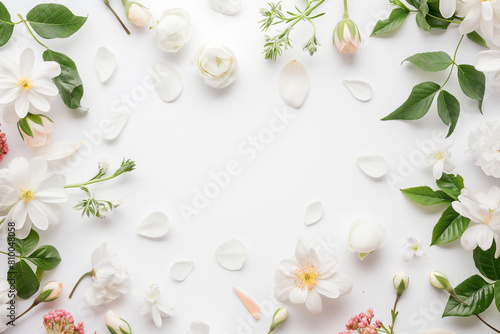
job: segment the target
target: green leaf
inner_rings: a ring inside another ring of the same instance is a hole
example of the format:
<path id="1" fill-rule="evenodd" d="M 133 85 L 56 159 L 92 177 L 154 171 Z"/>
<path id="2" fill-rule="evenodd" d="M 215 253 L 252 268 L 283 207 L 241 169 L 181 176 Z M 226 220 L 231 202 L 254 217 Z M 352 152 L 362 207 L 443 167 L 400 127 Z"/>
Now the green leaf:
<path id="1" fill-rule="evenodd" d="M 429 7 L 429 11 L 427 15 L 426 16 L 426 20 L 428 24 L 429 24 L 431 28 L 442 29 L 447 29 L 451 22 L 443 20 L 444 19 L 441 14 L 439 8 L 439 0 L 429 0 L 427 3 Z"/>
<path id="2" fill-rule="evenodd" d="M 484 73 L 477 70 L 471 65 L 458 65 L 458 78 L 460 86 L 465 95 L 472 99 L 479 101 L 479 108 L 482 114 L 482 108 L 483 100 L 485 92 L 485 85 L 486 79 Z"/>
<path id="3" fill-rule="evenodd" d="M 473 257 L 476 267 L 482 275 L 491 280 L 496 281 L 500 280 L 500 258 L 495 258 L 496 244 L 494 241 L 490 250 L 484 251 L 479 247 L 476 248 L 473 253 Z"/>
<path id="4" fill-rule="evenodd" d="M 61 67 L 61 74 L 53 79 L 53 81 L 59 90 L 60 95 L 63 101 L 69 108 L 74 109 L 81 107 L 80 101 L 83 95 L 83 85 L 76 66 L 74 62 L 66 55 L 48 49 L 43 54 L 43 59 L 46 61 L 56 61 Z"/>
<path id="5" fill-rule="evenodd" d="M 420 69 L 424 71 L 431 72 L 435 72 L 442 71 L 448 68 L 453 62 L 450 56 L 444 52 L 441 51 L 437 52 L 433 52 L 419 53 L 407 58 L 402 62 L 409 61 Z"/>
<path id="6" fill-rule="evenodd" d="M 431 187 L 424 186 L 418 187 L 403 189 L 401 191 L 407 198 L 420 205 L 429 206 L 441 203 L 450 203 L 454 200 L 448 196 L 445 192 L 441 191 L 435 191 L 430 188 Z"/>
<path id="7" fill-rule="evenodd" d="M 40 247 L 33 252 L 30 256 L 26 257 L 26 259 L 33 263 L 39 268 L 46 270 L 51 270 L 57 267 L 57 265 L 61 262 L 61 258 L 56 248 L 50 245 L 46 245 Z"/>
<path id="8" fill-rule="evenodd" d="M 408 99 L 396 110 L 381 120 L 393 120 L 397 119 L 404 120 L 413 120 L 421 118 L 428 112 L 436 94 L 440 90 L 440 86 L 433 82 L 425 82 L 417 85 L 413 88 Z"/>
<path id="9" fill-rule="evenodd" d="M 383 20 L 379 20 L 376 24 L 371 34 L 371 36 L 383 35 L 391 32 L 397 29 L 405 20 L 408 16 L 410 12 L 408 10 L 401 8 L 395 8 L 391 13 L 388 19 Z"/>
<path id="10" fill-rule="evenodd" d="M 58 38 L 65 38 L 71 36 L 81 28 L 88 18 L 85 17 L 75 16 L 68 8 L 62 5 L 50 3 L 51 4 L 39 4 L 27 13 L 26 19 L 36 33 L 42 37 L 47 39 Z"/>
<path id="11" fill-rule="evenodd" d="M 449 196 L 455 200 L 458 200 L 458 196 L 460 195 L 461 191 L 464 187 L 464 182 L 463 177 L 457 174 L 457 175 L 443 173 L 441 179 L 437 180 L 436 183 L 439 188 Z"/>
<path id="12" fill-rule="evenodd" d="M 16 237 L 14 247 L 17 253 L 21 255 L 22 256 L 28 255 L 29 254 L 35 249 L 39 242 L 39 237 L 38 233 L 34 230 L 32 229 L 29 234 L 25 239 L 17 239 Z"/>
<path id="13" fill-rule="evenodd" d="M 107 327 L 111 334 L 118 334 L 113 328 L 108 325 L 107 326 Z"/>
<path id="14" fill-rule="evenodd" d="M 495 283 L 494 290 L 495 300 L 495 304 L 498 310 L 500 311 L 500 281 L 499 281 Z"/>
<path id="15" fill-rule="evenodd" d="M 431 245 L 445 244 L 453 241 L 461 237 L 470 224 L 470 219 L 464 217 L 460 215 L 455 211 L 451 205 L 443 212 L 443 213 L 433 230 L 432 239 Z"/>
<path id="16" fill-rule="evenodd" d="M 21 133 L 21 131 L 25 133 L 27 135 L 31 137 L 33 137 L 33 134 L 26 117 L 20 119 L 17 124 L 18 125 L 18 129 L 20 132 L 21 136 L 23 136 Z"/>
<path id="17" fill-rule="evenodd" d="M 429 7 L 427 2 L 429 2 L 426 0 L 415 0 L 415 5 L 416 5 L 419 12 L 417 13 L 416 17 L 416 21 L 418 26 L 425 31 L 430 31 L 431 27 L 428 22 L 427 23 L 426 17 L 429 12 Z"/>
<path id="18" fill-rule="evenodd" d="M 442 89 L 438 96 L 437 101 L 437 105 L 438 113 L 441 119 L 445 124 L 450 126 L 447 136 L 448 137 L 451 135 L 456 127 L 459 118 L 460 110 L 460 103 L 452 94 Z"/>
<path id="19" fill-rule="evenodd" d="M 14 25 L 11 19 L 11 16 L 4 4 L 0 1 L 0 46 L 4 45 L 8 42 L 12 35 L 14 29 Z"/>
<path id="20" fill-rule="evenodd" d="M 483 47 L 488 48 L 488 46 L 486 42 L 483 37 L 479 35 L 476 31 L 474 31 L 472 32 L 467 34 L 467 36 L 470 40 Z"/>
<path id="21" fill-rule="evenodd" d="M 37 267 L 36 274 L 37 279 L 41 282 L 42 279 L 44 274 L 44 270 L 40 268 Z"/>
<path id="22" fill-rule="evenodd" d="M 22 260 L 16 263 L 15 263 L 13 267 L 9 270 L 8 274 L 9 280 L 11 277 L 15 281 L 15 285 L 17 296 L 21 299 L 28 299 L 34 295 L 38 291 L 40 284 L 35 274 L 27 262 Z"/>
<path id="23" fill-rule="evenodd" d="M 449 299 L 443 314 L 443 317 L 452 316 L 467 317 L 473 315 L 477 315 L 485 311 L 492 303 L 494 296 L 494 286 L 486 281 L 478 275 L 474 275 L 463 282 L 454 289 L 457 294 L 465 303 L 469 304 L 469 306 L 464 305 L 451 295 Z"/>

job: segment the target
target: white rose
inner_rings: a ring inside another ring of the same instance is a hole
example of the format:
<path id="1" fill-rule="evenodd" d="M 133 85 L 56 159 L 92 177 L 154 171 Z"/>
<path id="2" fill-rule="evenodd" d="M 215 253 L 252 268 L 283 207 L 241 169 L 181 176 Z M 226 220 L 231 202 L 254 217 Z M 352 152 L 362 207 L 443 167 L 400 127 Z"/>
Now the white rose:
<path id="1" fill-rule="evenodd" d="M 180 8 L 175 8 L 164 11 L 155 27 L 156 31 L 156 41 L 159 49 L 165 52 L 174 53 L 181 49 L 190 39 L 194 28 L 189 12 Z"/>
<path id="2" fill-rule="evenodd" d="M 199 49 L 195 56 L 194 62 L 199 71 L 200 75 L 204 80 L 206 84 L 214 88 L 224 88 L 231 84 L 236 78 L 238 71 L 238 65 L 236 57 L 232 51 L 228 47 L 221 45 L 207 44 Z"/>
<path id="3" fill-rule="evenodd" d="M 357 219 L 351 226 L 348 239 L 348 249 L 353 252 L 357 252 L 362 260 L 367 255 L 384 246 L 387 237 L 384 228 L 377 222 L 365 219 Z"/>
<path id="4" fill-rule="evenodd" d="M 230 15 L 234 15 L 239 12 L 239 11 L 241 7 L 241 0 L 209 0 L 209 2 L 212 8 L 217 11 L 223 14 Z"/>

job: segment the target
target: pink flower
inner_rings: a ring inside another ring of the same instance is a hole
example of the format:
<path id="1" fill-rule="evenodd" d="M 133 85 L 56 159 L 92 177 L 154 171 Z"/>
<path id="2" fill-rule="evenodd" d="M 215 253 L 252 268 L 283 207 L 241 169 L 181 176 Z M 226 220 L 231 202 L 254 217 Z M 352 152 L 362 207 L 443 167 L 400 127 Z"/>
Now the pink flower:
<path id="1" fill-rule="evenodd" d="M 132 2 L 128 10 L 128 14 L 127 17 L 130 23 L 131 23 L 136 26 L 141 27 L 145 26 L 151 19 L 152 16 L 150 11 L 142 5 Z"/>
<path id="2" fill-rule="evenodd" d="M 355 23 L 349 19 L 344 19 L 338 23 L 336 28 L 334 32 L 334 43 L 337 48 L 341 54 L 354 54 L 358 52 L 361 48 L 361 40 L 359 30 Z"/>
<path id="3" fill-rule="evenodd" d="M 45 145 L 49 143 L 51 138 L 51 134 L 54 129 L 51 120 L 43 116 L 37 115 L 29 115 L 24 119 L 19 122 L 24 122 L 31 130 L 32 136 L 26 133 L 22 126 L 18 125 L 19 130 L 26 145 L 28 149 L 32 150 L 40 147 Z"/>
<path id="4" fill-rule="evenodd" d="M 348 331 L 343 332 L 339 332 L 339 334 L 351 334 L 350 330 L 356 331 L 360 334 L 377 334 L 379 329 L 381 328 L 381 323 L 378 319 L 372 322 L 374 315 L 373 310 L 371 308 L 365 313 L 361 313 L 352 317 L 345 325 Z"/>
<path id="5" fill-rule="evenodd" d="M 9 151 L 6 135 L 5 133 L 1 133 L 1 130 L 0 133 L 0 161 L 1 163 L 4 157 Z"/>
<path id="6" fill-rule="evenodd" d="M 47 334 L 85 334 L 84 326 L 82 322 L 75 324 L 73 317 L 68 311 L 62 310 L 55 310 L 53 313 L 52 311 L 47 314 L 43 316 L 43 324 Z"/>

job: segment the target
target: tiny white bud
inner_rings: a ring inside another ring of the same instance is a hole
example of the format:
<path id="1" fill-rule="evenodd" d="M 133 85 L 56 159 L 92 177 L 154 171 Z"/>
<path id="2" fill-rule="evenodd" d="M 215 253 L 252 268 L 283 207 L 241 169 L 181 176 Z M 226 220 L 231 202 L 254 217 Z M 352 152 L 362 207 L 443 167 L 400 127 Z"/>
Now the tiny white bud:
<path id="1" fill-rule="evenodd" d="M 394 276 L 393 281 L 394 286 L 396 289 L 399 296 L 405 291 L 409 284 L 409 277 L 403 272 L 399 272 Z"/>
<path id="2" fill-rule="evenodd" d="M 280 308 L 274 313 L 273 317 L 272 322 L 269 333 L 270 333 L 276 329 L 281 323 L 287 319 L 288 315 L 288 309 L 286 308 Z"/>

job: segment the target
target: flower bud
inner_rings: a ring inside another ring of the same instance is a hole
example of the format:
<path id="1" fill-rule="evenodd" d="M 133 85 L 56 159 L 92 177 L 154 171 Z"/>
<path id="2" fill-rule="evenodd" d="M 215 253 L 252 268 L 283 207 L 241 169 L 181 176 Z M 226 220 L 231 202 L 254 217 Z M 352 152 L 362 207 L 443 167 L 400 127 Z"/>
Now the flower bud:
<path id="1" fill-rule="evenodd" d="M 38 298 L 40 302 L 50 302 L 55 300 L 59 297 L 62 292 L 63 288 L 63 284 L 60 282 L 50 282 L 45 285 L 40 294 Z"/>
<path id="2" fill-rule="evenodd" d="M 286 308 L 280 308 L 274 313 L 271 326 L 269 331 L 268 334 L 274 331 L 281 323 L 287 319 L 288 315 L 288 309 Z"/>
<path id="3" fill-rule="evenodd" d="M 436 288 L 439 289 L 445 290 L 451 294 L 455 293 L 453 288 L 449 282 L 448 278 L 443 274 L 441 272 L 435 271 L 430 273 L 429 278 L 430 284 Z"/>
<path id="4" fill-rule="evenodd" d="M 105 323 L 110 333 L 115 334 L 130 334 L 133 332 L 132 331 L 129 324 L 124 320 L 120 318 L 115 314 L 113 310 L 110 310 L 105 313 L 104 318 Z"/>
<path id="5" fill-rule="evenodd" d="M 334 44 L 337 48 L 341 54 L 355 54 L 360 50 L 361 46 L 361 39 L 358 27 L 356 25 L 352 20 L 348 18 L 343 18 L 337 25 L 334 31 Z"/>
<path id="6" fill-rule="evenodd" d="M 51 139 L 51 134 L 54 130 L 51 120 L 44 116 L 31 114 L 28 114 L 26 117 L 18 122 L 18 129 L 28 149 L 33 150 L 43 146 L 49 143 Z M 31 134 L 25 133 L 31 131 Z M 20 125 L 23 123 L 24 126 Z"/>
<path id="7" fill-rule="evenodd" d="M 403 272 L 399 272 L 394 276 L 393 281 L 394 286 L 396 289 L 398 297 L 399 295 L 400 297 L 407 288 L 409 284 L 409 277 Z"/>
<path id="8" fill-rule="evenodd" d="M 147 8 L 140 4 L 135 2 L 132 2 L 127 4 L 125 8 L 127 18 L 129 22 L 138 27 L 142 27 L 148 24 L 151 19 L 152 15 L 150 11 Z"/>

